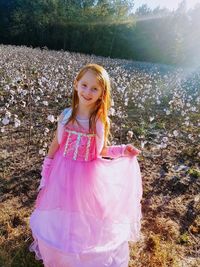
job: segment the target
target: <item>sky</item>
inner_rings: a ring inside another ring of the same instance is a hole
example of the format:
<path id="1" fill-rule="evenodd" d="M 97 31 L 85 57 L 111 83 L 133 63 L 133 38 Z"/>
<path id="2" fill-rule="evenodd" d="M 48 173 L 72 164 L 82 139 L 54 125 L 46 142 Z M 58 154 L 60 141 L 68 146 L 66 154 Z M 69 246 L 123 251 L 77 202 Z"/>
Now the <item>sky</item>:
<path id="1" fill-rule="evenodd" d="M 134 5 L 134 10 L 135 10 L 140 6 L 143 4 L 147 4 L 151 9 L 157 8 L 155 7 L 159 6 L 162 8 L 162 7 L 166 7 L 171 10 L 176 9 L 177 9 L 178 6 L 181 1 L 182 3 L 182 0 L 134 0 L 135 6 Z M 187 9 L 192 8 L 198 3 L 200 4 L 200 0 L 186 0 L 187 5 Z"/>

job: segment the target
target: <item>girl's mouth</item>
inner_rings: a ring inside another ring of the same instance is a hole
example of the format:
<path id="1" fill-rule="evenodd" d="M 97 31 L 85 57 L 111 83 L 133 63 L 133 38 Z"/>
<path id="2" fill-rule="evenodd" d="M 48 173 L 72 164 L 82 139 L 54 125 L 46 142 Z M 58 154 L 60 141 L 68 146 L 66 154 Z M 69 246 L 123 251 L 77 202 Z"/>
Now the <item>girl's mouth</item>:
<path id="1" fill-rule="evenodd" d="M 86 101 L 89 101 L 93 98 L 87 98 L 83 96 L 82 96 Z"/>

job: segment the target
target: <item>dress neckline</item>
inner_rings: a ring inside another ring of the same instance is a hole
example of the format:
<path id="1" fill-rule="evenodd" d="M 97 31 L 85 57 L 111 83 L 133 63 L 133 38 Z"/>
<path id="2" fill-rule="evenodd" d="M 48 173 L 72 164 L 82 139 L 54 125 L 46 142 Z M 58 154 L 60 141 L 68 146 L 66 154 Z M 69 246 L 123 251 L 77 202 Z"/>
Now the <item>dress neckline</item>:
<path id="1" fill-rule="evenodd" d="M 79 121 L 89 121 L 89 119 L 84 119 L 78 118 L 76 115 L 76 119 Z"/>

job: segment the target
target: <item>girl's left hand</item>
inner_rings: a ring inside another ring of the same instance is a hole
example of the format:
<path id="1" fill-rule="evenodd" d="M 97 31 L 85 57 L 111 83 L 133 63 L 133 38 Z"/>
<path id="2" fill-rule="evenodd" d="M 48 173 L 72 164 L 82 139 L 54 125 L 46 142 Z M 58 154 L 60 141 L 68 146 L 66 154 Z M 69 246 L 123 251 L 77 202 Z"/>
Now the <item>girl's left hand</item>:
<path id="1" fill-rule="evenodd" d="M 133 146 L 134 145 L 129 144 L 127 145 L 126 146 L 124 152 L 124 156 L 136 156 L 140 153 L 142 152 Z"/>

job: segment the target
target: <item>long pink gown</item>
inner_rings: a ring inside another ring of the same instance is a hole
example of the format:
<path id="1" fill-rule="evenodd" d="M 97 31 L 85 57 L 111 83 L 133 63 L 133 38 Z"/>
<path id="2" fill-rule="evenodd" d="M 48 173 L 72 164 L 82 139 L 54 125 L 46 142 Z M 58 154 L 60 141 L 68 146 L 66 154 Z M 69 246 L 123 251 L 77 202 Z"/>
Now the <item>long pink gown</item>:
<path id="1" fill-rule="evenodd" d="M 34 241 L 30 246 L 29 250 L 35 252 L 35 259 L 42 260 L 45 267 L 127 267 L 129 260 L 129 252 L 128 241 L 138 241 L 140 237 L 141 217 L 141 211 L 142 183 L 139 165 L 136 156 L 132 157 L 120 157 L 112 160 L 102 158 L 99 154 L 103 146 L 103 127 L 99 120 L 97 123 L 97 130 L 96 134 L 88 134 L 88 120 L 78 120 L 81 126 L 69 124 L 65 125 L 70 113 L 70 109 L 65 109 L 63 113 L 63 117 L 62 121 L 58 123 L 58 140 L 60 144 L 59 148 L 55 154 L 50 171 L 44 186 L 39 192 L 36 201 L 35 208 L 30 218 L 30 225 Z"/>

